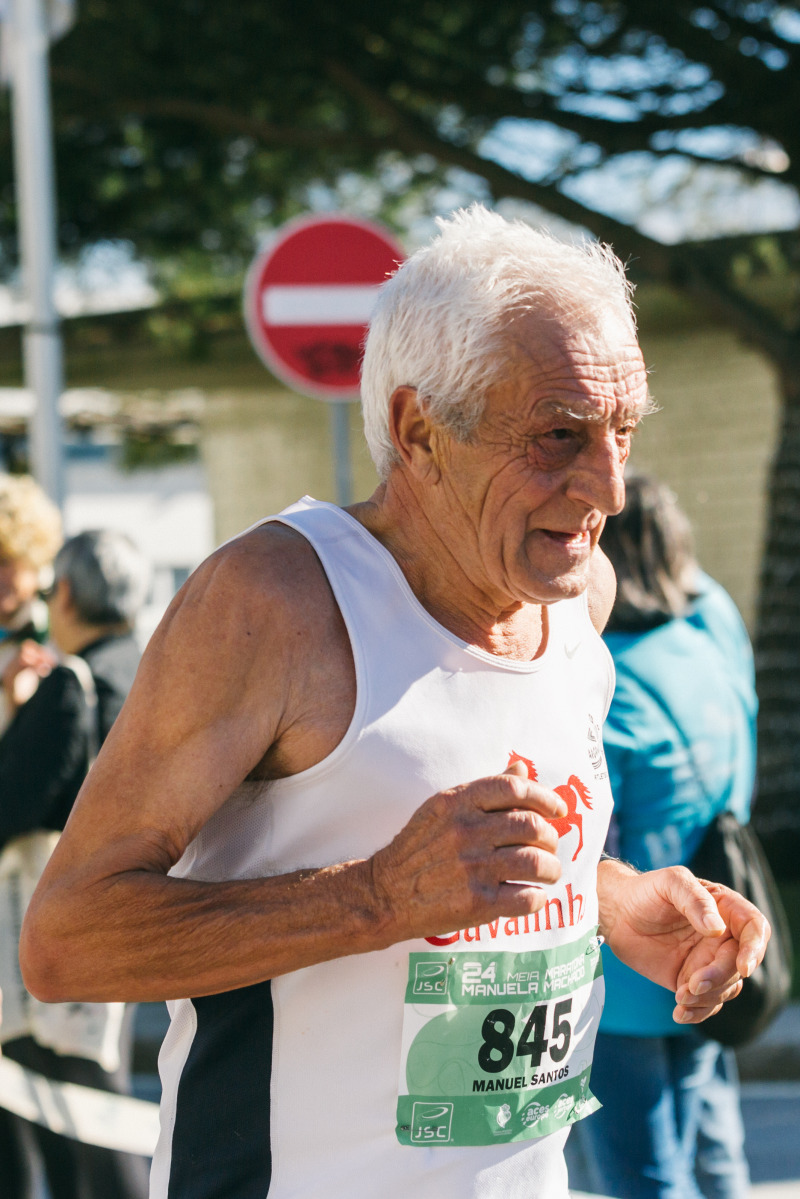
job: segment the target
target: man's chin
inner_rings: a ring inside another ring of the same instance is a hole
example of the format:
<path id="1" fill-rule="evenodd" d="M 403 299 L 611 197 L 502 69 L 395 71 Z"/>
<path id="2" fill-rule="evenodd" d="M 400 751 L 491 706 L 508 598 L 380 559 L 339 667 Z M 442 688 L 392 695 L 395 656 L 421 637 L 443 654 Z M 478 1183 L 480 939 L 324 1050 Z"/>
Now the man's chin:
<path id="1" fill-rule="evenodd" d="M 537 571 L 536 581 L 531 589 L 529 601 L 533 603 L 549 604 L 575 598 L 585 592 L 589 584 L 590 578 L 590 566 L 588 561 L 572 570 L 556 576 L 549 576 Z"/>
<path id="2" fill-rule="evenodd" d="M 580 546 L 565 542 L 537 531 L 526 539 L 527 554 L 521 563 L 526 573 L 529 586 L 528 594 L 533 602 L 549 603 L 578 596 L 586 589 L 590 581 L 593 552 L 595 548 L 587 537 Z"/>

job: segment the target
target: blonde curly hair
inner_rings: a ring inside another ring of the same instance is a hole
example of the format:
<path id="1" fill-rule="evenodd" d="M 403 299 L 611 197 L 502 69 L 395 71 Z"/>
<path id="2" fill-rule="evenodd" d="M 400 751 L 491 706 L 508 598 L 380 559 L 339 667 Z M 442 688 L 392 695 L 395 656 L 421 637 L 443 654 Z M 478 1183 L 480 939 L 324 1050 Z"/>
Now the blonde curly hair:
<path id="1" fill-rule="evenodd" d="M 0 474 L 0 560 L 22 561 L 34 568 L 40 570 L 51 563 L 62 542 L 62 523 L 59 511 L 32 477 Z"/>

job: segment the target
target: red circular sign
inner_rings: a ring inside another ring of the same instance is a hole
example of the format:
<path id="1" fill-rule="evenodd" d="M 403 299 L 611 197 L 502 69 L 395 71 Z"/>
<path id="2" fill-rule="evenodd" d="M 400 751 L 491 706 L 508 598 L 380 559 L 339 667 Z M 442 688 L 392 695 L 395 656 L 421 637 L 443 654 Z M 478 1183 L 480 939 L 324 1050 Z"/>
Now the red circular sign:
<path id="1" fill-rule="evenodd" d="M 285 226 L 275 242 L 252 263 L 245 286 L 245 317 L 250 338 L 258 354 L 273 373 L 296 390 L 322 400 L 347 400 L 357 396 L 364 337 L 379 287 L 405 257 L 403 249 L 388 231 L 370 222 L 347 216 L 329 215 L 302 219 Z"/>

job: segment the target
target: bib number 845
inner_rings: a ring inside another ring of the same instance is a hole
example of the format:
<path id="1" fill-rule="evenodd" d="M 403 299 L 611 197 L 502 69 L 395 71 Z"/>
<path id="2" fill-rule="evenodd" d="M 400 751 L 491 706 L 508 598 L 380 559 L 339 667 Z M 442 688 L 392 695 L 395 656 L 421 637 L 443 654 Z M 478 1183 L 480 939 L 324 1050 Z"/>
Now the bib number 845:
<path id="1" fill-rule="evenodd" d="M 570 1023 L 566 1017 L 572 1010 L 572 998 L 556 1002 L 552 1008 L 553 1016 L 550 1042 L 546 1035 L 548 1004 L 538 1005 L 533 1009 L 516 1044 L 513 1039 L 516 1022 L 515 1015 L 506 1009 L 495 1009 L 488 1013 L 482 1025 L 483 1043 L 478 1052 L 478 1062 L 483 1071 L 490 1073 L 499 1073 L 507 1068 L 515 1056 L 530 1057 L 532 1067 L 539 1067 L 544 1052 L 548 1052 L 552 1061 L 559 1062 L 565 1058 L 569 1049 L 572 1031 Z"/>

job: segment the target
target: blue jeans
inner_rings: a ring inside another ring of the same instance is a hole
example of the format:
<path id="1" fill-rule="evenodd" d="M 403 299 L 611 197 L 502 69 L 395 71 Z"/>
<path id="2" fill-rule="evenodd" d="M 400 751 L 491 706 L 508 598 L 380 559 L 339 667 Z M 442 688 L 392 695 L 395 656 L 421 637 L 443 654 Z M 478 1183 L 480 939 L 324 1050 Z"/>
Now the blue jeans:
<path id="1" fill-rule="evenodd" d="M 660 1037 L 633 1037 L 600 1033 L 597 1039 L 591 1081 L 592 1090 L 604 1107 L 574 1127 L 585 1162 L 592 1190 L 617 1199 L 745 1199 L 749 1192 L 749 1172 L 743 1149 L 744 1139 L 734 1052 L 694 1034 Z"/>

